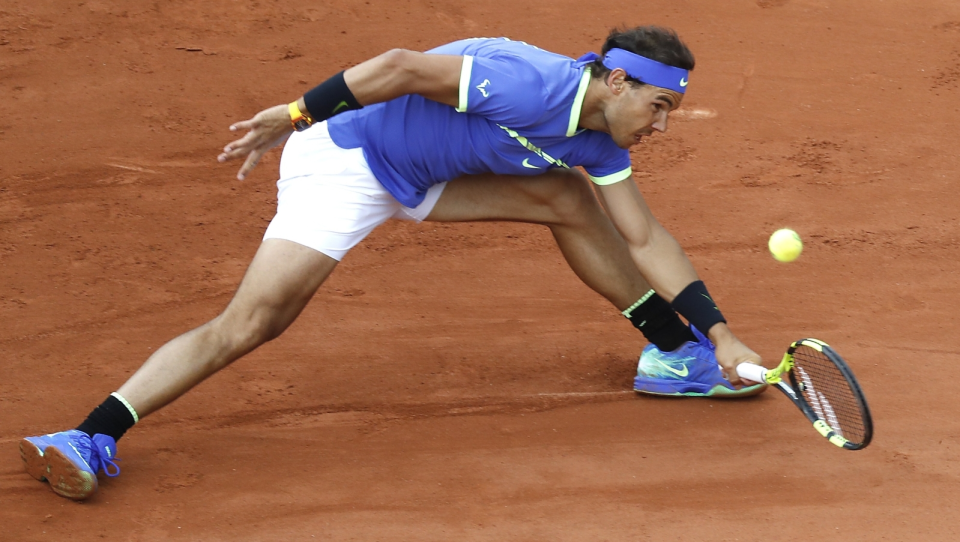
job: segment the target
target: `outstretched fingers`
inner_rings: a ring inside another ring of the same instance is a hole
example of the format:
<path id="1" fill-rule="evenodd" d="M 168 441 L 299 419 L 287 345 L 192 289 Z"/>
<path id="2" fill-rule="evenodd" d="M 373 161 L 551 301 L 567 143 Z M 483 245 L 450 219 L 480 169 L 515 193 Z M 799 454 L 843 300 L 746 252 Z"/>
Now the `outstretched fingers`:
<path id="1" fill-rule="evenodd" d="M 232 141 L 223 148 L 223 152 L 217 158 L 220 163 L 247 155 L 257 147 L 259 143 L 256 130 L 249 132 L 239 139 Z"/>
<path id="2" fill-rule="evenodd" d="M 249 130 L 244 136 L 226 145 L 223 150 L 218 156 L 218 161 L 222 163 L 230 160 L 246 157 L 242 166 L 237 175 L 238 180 L 243 180 L 252 169 L 256 166 L 260 159 L 269 149 L 286 140 L 292 131 L 289 115 L 286 106 L 280 105 L 261 111 L 251 119 L 235 123 L 229 127 L 231 131 L 236 132 L 243 130 Z"/>
<path id="3" fill-rule="evenodd" d="M 229 129 L 234 132 L 242 130 L 253 130 L 257 125 L 256 121 L 256 117 L 244 121 L 240 121 L 230 126 Z"/>
<path id="4" fill-rule="evenodd" d="M 249 172 L 253 170 L 259 162 L 260 158 L 265 154 L 266 150 L 261 150 L 257 149 L 249 153 L 237 175 L 237 180 L 244 180 L 249 173 Z"/>

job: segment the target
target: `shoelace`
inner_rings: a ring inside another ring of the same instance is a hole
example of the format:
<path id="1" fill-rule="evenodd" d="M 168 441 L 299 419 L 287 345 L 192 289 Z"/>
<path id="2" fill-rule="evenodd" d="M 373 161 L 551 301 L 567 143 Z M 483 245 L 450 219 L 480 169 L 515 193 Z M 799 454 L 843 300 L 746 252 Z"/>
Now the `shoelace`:
<path id="1" fill-rule="evenodd" d="M 698 341 L 699 344 L 708 348 L 711 352 L 715 352 L 716 346 L 703 334 L 696 328 L 691 324 L 690 327 Z"/>
<path id="2" fill-rule="evenodd" d="M 91 450 L 91 467 L 95 462 L 97 470 L 101 470 L 109 477 L 117 477 L 120 473 L 120 468 L 114 461 L 120 461 L 120 458 L 112 457 L 116 450 L 116 443 L 114 439 L 106 435 L 96 434 L 91 439 L 93 446 Z M 109 470 L 112 467 L 114 471 Z"/>

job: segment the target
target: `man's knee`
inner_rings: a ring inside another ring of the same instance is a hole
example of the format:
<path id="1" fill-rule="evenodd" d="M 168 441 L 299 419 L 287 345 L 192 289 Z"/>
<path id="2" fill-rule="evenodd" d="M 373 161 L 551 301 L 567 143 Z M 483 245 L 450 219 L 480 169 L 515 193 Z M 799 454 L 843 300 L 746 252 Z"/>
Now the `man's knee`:
<path id="1" fill-rule="evenodd" d="M 599 204 L 596 200 L 588 180 L 578 170 L 570 169 L 556 169 L 545 174 L 544 182 L 539 188 L 538 195 L 543 204 L 549 206 L 558 223 L 573 223 L 583 220 L 588 214 L 599 210 Z"/>
<path id="2" fill-rule="evenodd" d="M 229 308 L 212 322 L 213 330 L 226 349 L 233 351 L 247 352 L 280 336 L 288 326 L 288 322 L 282 321 L 277 312 L 266 307 L 258 307 L 241 312 Z"/>

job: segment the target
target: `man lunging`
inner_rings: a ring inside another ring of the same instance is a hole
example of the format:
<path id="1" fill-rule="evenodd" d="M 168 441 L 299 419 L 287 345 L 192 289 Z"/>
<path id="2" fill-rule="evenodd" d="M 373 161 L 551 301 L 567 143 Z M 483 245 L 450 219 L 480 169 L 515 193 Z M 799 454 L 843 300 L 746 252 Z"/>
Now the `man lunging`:
<path id="1" fill-rule="evenodd" d="M 508 39 L 468 39 L 421 53 L 395 49 L 338 74 L 290 104 L 272 107 L 230 128 L 249 132 L 226 146 L 218 160 L 245 159 L 238 176 L 242 180 L 270 148 L 286 141 L 281 160 L 277 212 L 232 301 L 217 318 L 168 342 L 76 429 L 22 440 L 20 449 L 28 472 L 67 498 L 84 499 L 97 489 L 97 471 L 116 476 L 116 441 L 136 422 L 174 400 L 212 374 L 280 334 L 292 323 L 345 254 L 387 219 L 446 221 L 504 220 L 544 224 L 550 228 L 567 262 L 584 282 L 618 308 L 650 341 L 641 356 L 634 387 L 640 393 L 738 398 L 763 391 L 762 385 L 740 387 L 734 366 L 744 362 L 759 362 L 759 357 L 735 337 L 678 243 L 655 219 L 632 180 L 628 149 L 656 131 L 666 131 L 669 112 L 680 106 L 694 65 L 693 56 L 673 31 L 651 26 L 612 32 L 599 55 L 591 53 L 576 60 Z M 583 167 L 588 180 L 574 166 Z"/>

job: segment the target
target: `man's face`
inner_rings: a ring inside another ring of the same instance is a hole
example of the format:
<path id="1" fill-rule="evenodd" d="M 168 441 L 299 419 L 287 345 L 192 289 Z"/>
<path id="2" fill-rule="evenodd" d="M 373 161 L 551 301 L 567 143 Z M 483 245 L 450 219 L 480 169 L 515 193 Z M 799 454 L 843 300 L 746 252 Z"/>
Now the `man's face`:
<path id="1" fill-rule="evenodd" d="M 613 96 L 605 112 L 605 117 L 613 140 L 620 147 L 626 149 L 640 142 L 642 137 L 651 135 L 654 131 L 665 132 L 667 129 L 668 113 L 678 108 L 684 95 L 669 89 L 648 85 L 636 85 L 625 80 L 623 71 L 618 69 L 611 73 L 607 80 Z"/>

